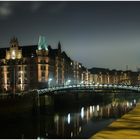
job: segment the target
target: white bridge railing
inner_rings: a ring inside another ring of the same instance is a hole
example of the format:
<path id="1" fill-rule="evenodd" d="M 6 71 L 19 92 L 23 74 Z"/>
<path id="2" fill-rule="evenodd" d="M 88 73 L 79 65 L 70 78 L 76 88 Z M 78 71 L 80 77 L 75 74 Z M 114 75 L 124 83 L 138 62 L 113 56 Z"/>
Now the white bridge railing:
<path id="1" fill-rule="evenodd" d="M 87 89 L 91 90 L 91 88 L 94 92 L 95 89 L 106 89 L 104 88 L 113 89 L 124 89 L 129 90 L 140 91 L 140 86 L 123 85 L 111 84 L 78 84 L 76 85 L 69 85 L 63 86 L 53 87 L 41 89 L 37 90 L 38 94 L 42 94 L 49 93 L 56 91 L 71 89 L 82 89 L 89 90 Z"/>

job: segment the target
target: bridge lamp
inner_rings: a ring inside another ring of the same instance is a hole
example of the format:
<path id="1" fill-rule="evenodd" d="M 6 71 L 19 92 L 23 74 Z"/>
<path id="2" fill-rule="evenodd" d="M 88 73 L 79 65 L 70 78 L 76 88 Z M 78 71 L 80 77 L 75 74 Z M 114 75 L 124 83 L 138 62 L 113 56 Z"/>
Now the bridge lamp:
<path id="1" fill-rule="evenodd" d="M 81 81 L 81 84 L 85 83 L 83 82 L 85 81 Z"/>

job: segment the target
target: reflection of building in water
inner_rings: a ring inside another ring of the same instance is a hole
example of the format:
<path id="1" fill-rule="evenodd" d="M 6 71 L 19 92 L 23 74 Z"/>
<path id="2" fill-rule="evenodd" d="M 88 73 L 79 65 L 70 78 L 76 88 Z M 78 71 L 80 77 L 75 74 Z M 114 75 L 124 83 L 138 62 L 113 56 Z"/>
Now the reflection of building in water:
<path id="1" fill-rule="evenodd" d="M 69 138 L 70 137 L 76 136 L 80 133 L 78 132 L 81 132 L 81 128 L 80 123 L 81 123 L 80 118 L 80 114 L 75 114 L 77 113 L 73 114 L 70 114 L 69 112 L 69 114 L 65 116 L 61 116 L 55 115 L 54 120 L 56 132 L 57 135 L 63 137 Z M 68 128 L 70 129 L 67 129 Z"/>
<path id="2" fill-rule="evenodd" d="M 69 113 L 63 116 L 57 115 L 56 114 L 54 118 L 55 128 L 55 133 L 59 136 L 63 136 L 61 137 L 68 138 L 73 137 L 79 135 L 82 130 L 82 128 L 83 124 L 88 123 L 88 121 L 92 119 L 92 120 L 96 119 L 120 117 L 120 116 L 128 111 L 136 104 L 136 100 L 131 101 L 133 102 L 127 102 L 117 103 L 119 102 L 114 103 L 114 102 L 105 106 L 95 105 L 87 107 L 82 107 L 79 111 L 81 112 L 77 113 Z"/>

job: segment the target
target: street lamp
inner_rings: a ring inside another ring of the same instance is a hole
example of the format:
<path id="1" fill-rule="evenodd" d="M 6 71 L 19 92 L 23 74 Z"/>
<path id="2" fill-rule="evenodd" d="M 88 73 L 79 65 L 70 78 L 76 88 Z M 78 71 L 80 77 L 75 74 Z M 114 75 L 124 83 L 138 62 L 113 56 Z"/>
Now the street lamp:
<path id="1" fill-rule="evenodd" d="M 68 80 L 68 84 L 70 84 L 71 80 Z"/>
<path id="2" fill-rule="evenodd" d="M 66 83 L 66 85 L 69 85 L 71 81 L 72 80 L 67 80 Z"/>
<path id="3" fill-rule="evenodd" d="M 48 85 L 50 89 L 50 84 L 52 80 L 51 77 L 48 81 Z"/>

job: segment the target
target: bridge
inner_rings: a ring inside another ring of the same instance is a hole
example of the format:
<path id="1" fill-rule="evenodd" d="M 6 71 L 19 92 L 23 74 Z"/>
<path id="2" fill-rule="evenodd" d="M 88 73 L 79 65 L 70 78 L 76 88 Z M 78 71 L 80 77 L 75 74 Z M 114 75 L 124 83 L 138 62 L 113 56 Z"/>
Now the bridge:
<path id="1" fill-rule="evenodd" d="M 54 93 L 58 93 L 66 91 L 89 91 L 104 90 L 128 90 L 138 92 L 140 92 L 140 86 L 125 85 L 117 84 L 76 84 L 74 85 L 57 86 L 43 89 L 38 89 L 37 91 L 39 95 L 50 94 Z"/>

